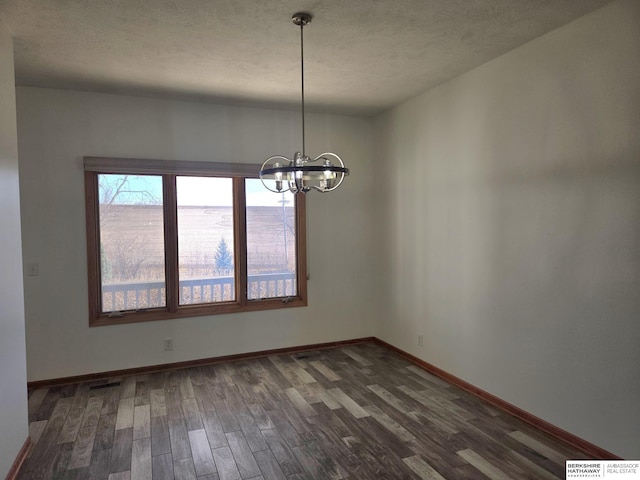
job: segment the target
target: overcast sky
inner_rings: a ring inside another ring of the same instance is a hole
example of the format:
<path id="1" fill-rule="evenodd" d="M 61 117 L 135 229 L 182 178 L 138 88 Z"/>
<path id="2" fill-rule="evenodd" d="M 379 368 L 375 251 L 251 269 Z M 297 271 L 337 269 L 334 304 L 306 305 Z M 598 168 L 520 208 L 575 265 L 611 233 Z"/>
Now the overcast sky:
<path id="1" fill-rule="evenodd" d="M 230 179 L 207 177 L 196 177 L 182 176 L 177 178 L 178 200 L 179 205 L 188 206 L 231 206 L 232 196 L 232 183 Z M 120 195 L 116 203 L 161 203 L 162 195 L 162 184 L 161 177 L 157 176 L 139 175 L 141 176 L 129 175 L 127 181 L 126 192 Z M 271 192 L 265 188 L 259 179 L 250 179 L 246 181 L 247 206 L 281 206 L 283 197 L 287 199 L 289 205 L 293 205 L 293 197 L 292 193 L 280 194 Z M 105 183 L 121 181 L 123 175 L 103 175 Z"/>

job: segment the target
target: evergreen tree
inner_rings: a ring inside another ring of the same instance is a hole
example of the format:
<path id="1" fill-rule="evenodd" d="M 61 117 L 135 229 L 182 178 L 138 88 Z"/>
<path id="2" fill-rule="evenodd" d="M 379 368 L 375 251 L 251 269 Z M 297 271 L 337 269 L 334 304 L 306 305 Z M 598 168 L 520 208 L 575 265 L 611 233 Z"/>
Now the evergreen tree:
<path id="1" fill-rule="evenodd" d="M 233 261 L 234 261 L 232 252 L 228 249 L 226 241 L 223 236 L 220 241 L 217 248 L 214 258 L 216 269 L 219 272 L 227 272 L 233 269 Z"/>

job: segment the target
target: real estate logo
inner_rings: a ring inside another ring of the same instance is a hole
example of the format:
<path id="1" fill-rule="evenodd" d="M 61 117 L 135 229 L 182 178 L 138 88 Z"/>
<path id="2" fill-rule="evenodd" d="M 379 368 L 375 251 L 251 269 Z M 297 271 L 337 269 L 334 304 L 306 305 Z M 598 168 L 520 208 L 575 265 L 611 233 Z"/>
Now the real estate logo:
<path id="1" fill-rule="evenodd" d="M 640 461 L 633 460 L 623 461 L 592 461 L 568 460 L 566 463 L 566 479 L 608 478 L 617 480 L 640 479 Z"/>

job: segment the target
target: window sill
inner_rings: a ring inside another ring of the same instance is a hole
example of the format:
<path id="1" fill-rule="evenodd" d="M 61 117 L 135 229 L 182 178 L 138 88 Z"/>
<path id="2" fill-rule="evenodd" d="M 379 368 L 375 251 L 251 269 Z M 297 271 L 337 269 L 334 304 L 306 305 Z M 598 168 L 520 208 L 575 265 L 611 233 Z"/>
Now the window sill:
<path id="1" fill-rule="evenodd" d="M 103 314 L 95 318 L 91 318 L 89 322 L 90 327 L 108 326 L 152 321 L 167 320 L 205 316 L 250 312 L 301 307 L 307 306 L 307 302 L 299 297 L 293 297 L 285 302 L 283 298 L 278 298 L 258 300 L 249 300 L 244 306 L 237 302 L 229 302 L 216 305 L 187 305 L 179 307 L 177 311 L 171 313 L 167 308 L 152 309 L 141 311 L 114 312 L 110 314 Z"/>

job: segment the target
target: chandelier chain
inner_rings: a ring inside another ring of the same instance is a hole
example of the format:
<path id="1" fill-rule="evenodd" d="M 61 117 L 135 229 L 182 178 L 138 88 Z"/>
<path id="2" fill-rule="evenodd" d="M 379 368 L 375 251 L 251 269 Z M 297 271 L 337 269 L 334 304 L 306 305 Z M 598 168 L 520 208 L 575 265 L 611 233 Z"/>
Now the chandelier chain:
<path id="1" fill-rule="evenodd" d="M 302 122 L 302 152 L 303 158 L 306 154 L 305 135 L 305 96 L 304 73 L 304 37 L 303 32 L 305 21 L 300 22 L 300 39 L 301 61 L 301 96 L 302 104 L 301 108 Z"/>

